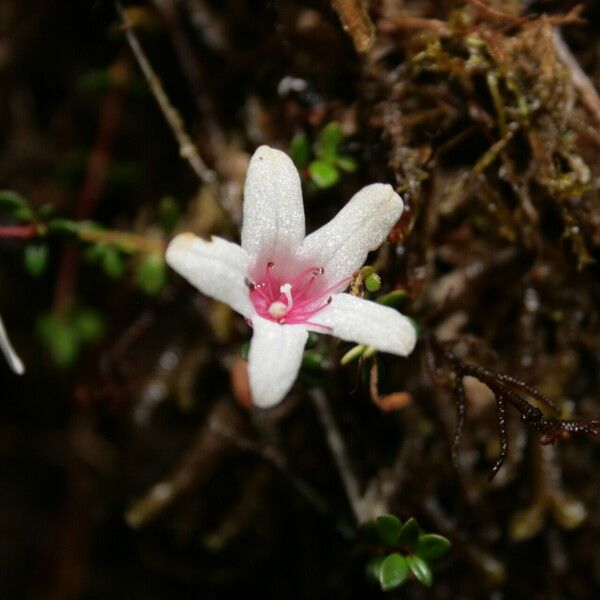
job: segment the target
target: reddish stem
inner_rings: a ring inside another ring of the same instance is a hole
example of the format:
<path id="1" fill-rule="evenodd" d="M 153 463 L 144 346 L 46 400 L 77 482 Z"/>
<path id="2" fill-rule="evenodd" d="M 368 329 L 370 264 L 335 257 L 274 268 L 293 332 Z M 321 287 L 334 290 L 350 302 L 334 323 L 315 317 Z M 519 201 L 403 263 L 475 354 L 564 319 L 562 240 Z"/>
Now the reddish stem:
<path id="1" fill-rule="evenodd" d="M 27 240 L 36 238 L 38 234 L 37 227 L 33 223 L 28 225 L 18 226 L 0 226 L 0 239 L 22 239 Z"/>

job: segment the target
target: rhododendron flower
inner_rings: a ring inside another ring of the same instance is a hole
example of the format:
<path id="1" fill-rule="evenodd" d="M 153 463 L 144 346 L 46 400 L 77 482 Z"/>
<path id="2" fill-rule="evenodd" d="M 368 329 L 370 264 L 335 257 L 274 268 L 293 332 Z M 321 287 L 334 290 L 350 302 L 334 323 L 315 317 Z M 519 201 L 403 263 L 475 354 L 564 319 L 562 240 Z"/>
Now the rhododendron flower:
<path id="1" fill-rule="evenodd" d="M 281 401 L 297 377 L 309 331 L 328 334 L 399 355 L 407 355 L 413 350 L 416 339 L 415 330 L 409 319 L 391 308 L 343 293 L 370 252 L 380 246 L 402 213 L 404 203 L 389 184 L 373 184 L 361 189 L 329 223 L 305 237 L 305 222 L 300 178 L 295 166 L 286 154 L 266 146 L 257 149 L 250 162 L 245 185 L 241 247 L 216 236 L 207 241 L 188 233 L 178 235 L 169 245 L 166 255 L 168 264 L 206 295 L 228 304 L 251 324 L 253 332 L 248 359 L 249 381 L 254 404 L 261 407 L 270 407 Z"/>
<path id="2" fill-rule="evenodd" d="M 5 329 L 3 321 L 0 316 L 0 348 L 11 368 L 14 372 L 20 375 L 24 373 L 25 371 L 24 365 L 12 346 Z"/>

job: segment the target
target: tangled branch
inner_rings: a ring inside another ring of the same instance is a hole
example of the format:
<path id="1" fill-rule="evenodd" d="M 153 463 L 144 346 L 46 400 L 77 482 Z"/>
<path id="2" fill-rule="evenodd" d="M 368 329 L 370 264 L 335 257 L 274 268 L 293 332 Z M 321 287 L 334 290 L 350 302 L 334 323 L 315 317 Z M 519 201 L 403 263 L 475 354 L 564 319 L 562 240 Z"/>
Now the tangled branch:
<path id="1" fill-rule="evenodd" d="M 507 405 L 510 405 L 520 413 L 521 421 L 535 429 L 541 435 L 540 443 L 545 445 L 569 439 L 572 434 L 585 433 L 595 435 L 600 434 L 600 419 L 590 419 L 572 420 L 559 418 L 560 410 L 558 405 L 535 388 L 509 375 L 465 362 L 447 347 L 429 335 L 426 339 L 426 364 L 433 376 L 438 380 L 439 370 L 437 366 L 440 360 L 450 367 L 451 381 L 456 401 L 456 421 L 452 444 L 452 458 L 454 465 L 458 468 L 458 452 L 466 417 L 467 402 L 463 380 L 465 376 L 471 376 L 488 387 L 492 392 L 496 405 L 496 417 L 497 429 L 500 445 L 500 453 L 489 476 L 491 482 L 502 466 L 507 456 L 509 447 L 506 414 Z M 555 413 L 558 417 L 548 417 L 537 407 L 523 396 L 529 396 Z"/>

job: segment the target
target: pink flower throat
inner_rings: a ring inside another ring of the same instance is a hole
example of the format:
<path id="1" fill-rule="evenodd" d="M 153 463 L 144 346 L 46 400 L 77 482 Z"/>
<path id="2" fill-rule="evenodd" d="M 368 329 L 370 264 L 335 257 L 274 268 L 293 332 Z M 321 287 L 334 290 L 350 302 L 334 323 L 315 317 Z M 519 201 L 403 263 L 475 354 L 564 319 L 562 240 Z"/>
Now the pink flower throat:
<path id="1" fill-rule="evenodd" d="M 322 289 L 313 285 L 317 279 L 324 274 L 324 269 L 320 267 L 311 267 L 304 270 L 289 281 L 282 279 L 276 272 L 276 266 L 274 262 L 267 262 L 263 278 L 256 282 L 246 280 L 250 293 L 250 299 L 256 311 L 261 317 L 283 324 L 302 324 L 331 329 L 327 326 L 312 322 L 311 318 L 327 306 L 331 301 L 331 292 L 340 291 L 340 286 L 351 281 L 354 275 L 346 277 L 332 285 Z"/>

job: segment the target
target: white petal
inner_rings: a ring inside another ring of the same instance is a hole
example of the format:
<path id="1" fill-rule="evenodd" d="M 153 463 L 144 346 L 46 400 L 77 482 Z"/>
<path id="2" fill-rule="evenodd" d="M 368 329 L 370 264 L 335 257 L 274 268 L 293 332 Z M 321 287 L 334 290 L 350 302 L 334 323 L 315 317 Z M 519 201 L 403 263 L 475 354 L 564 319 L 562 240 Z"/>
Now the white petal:
<path id="1" fill-rule="evenodd" d="M 300 255 L 311 263 L 324 268 L 327 281 L 331 284 L 351 274 L 363 265 L 369 252 L 379 247 L 386 238 L 393 226 L 401 216 L 403 208 L 402 200 L 390 185 L 378 183 L 367 186 L 355 194 L 352 198 L 331 221 L 305 238 Z"/>
<path id="2" fill-rule="evenodd" d="M 305 224 L 301 185 L 298 172 L 292 161 L 285 153 L 267 146 L 261 146 L 256 150 L 249 164 L 244 192 L 243 223 L 241 235 L 242 247 L 254 258 L 266 256 L 291 250 L 292 255 L 301 244 L 305 234 Z"/>
<path id="3" fill-rule="evenodd" d="M 416 332 L 414 326 L 408 318 L 391 308 L 344 293 L 332 295 L 331 303 L 314 317 L 315 322 L 331 327 L 331 331 L 326 331 L 322 328 L 310 327 L 314 332 L 326 333 L 345 340 L 376 347 L 378 350 L 404 356 L 411 353 L 416 343 Z"/>
<path id="4" fill-rule="evenodd" d="M 256 316 L 252 319 L 254 331 L 250 346 L 248 360 L 248 367 L 250 386 L 254 404 L 262 408 L 269 408 L 280 402 L 290 389 L 298 374 L 301 364 L 304 349 L 308 334 L 306 328 L 300 325 L 280 325 L 272 321 Z"/>
<path id="5" fill-rule="evenodd" d="M 25 371 L 24 365 L 12 346 L 6 332 L 2 319 L 0 318 L 0 348 L 2 351 L 12 370 L 21 376 Z"/>
<path id="6" fill-rule="evenodd" d="M 212 237 L 211 241 L 207 241 L 190 233 L 185 233 L 177 236 L 170 243 L 166 252 L 166 260 L 169 265 L 205 295 L 230 305 L 233 309 L 248 318 L 253 312 L 245 280 L 248 270 L 249 256 L 241 247 L 216 236 Z"/>

